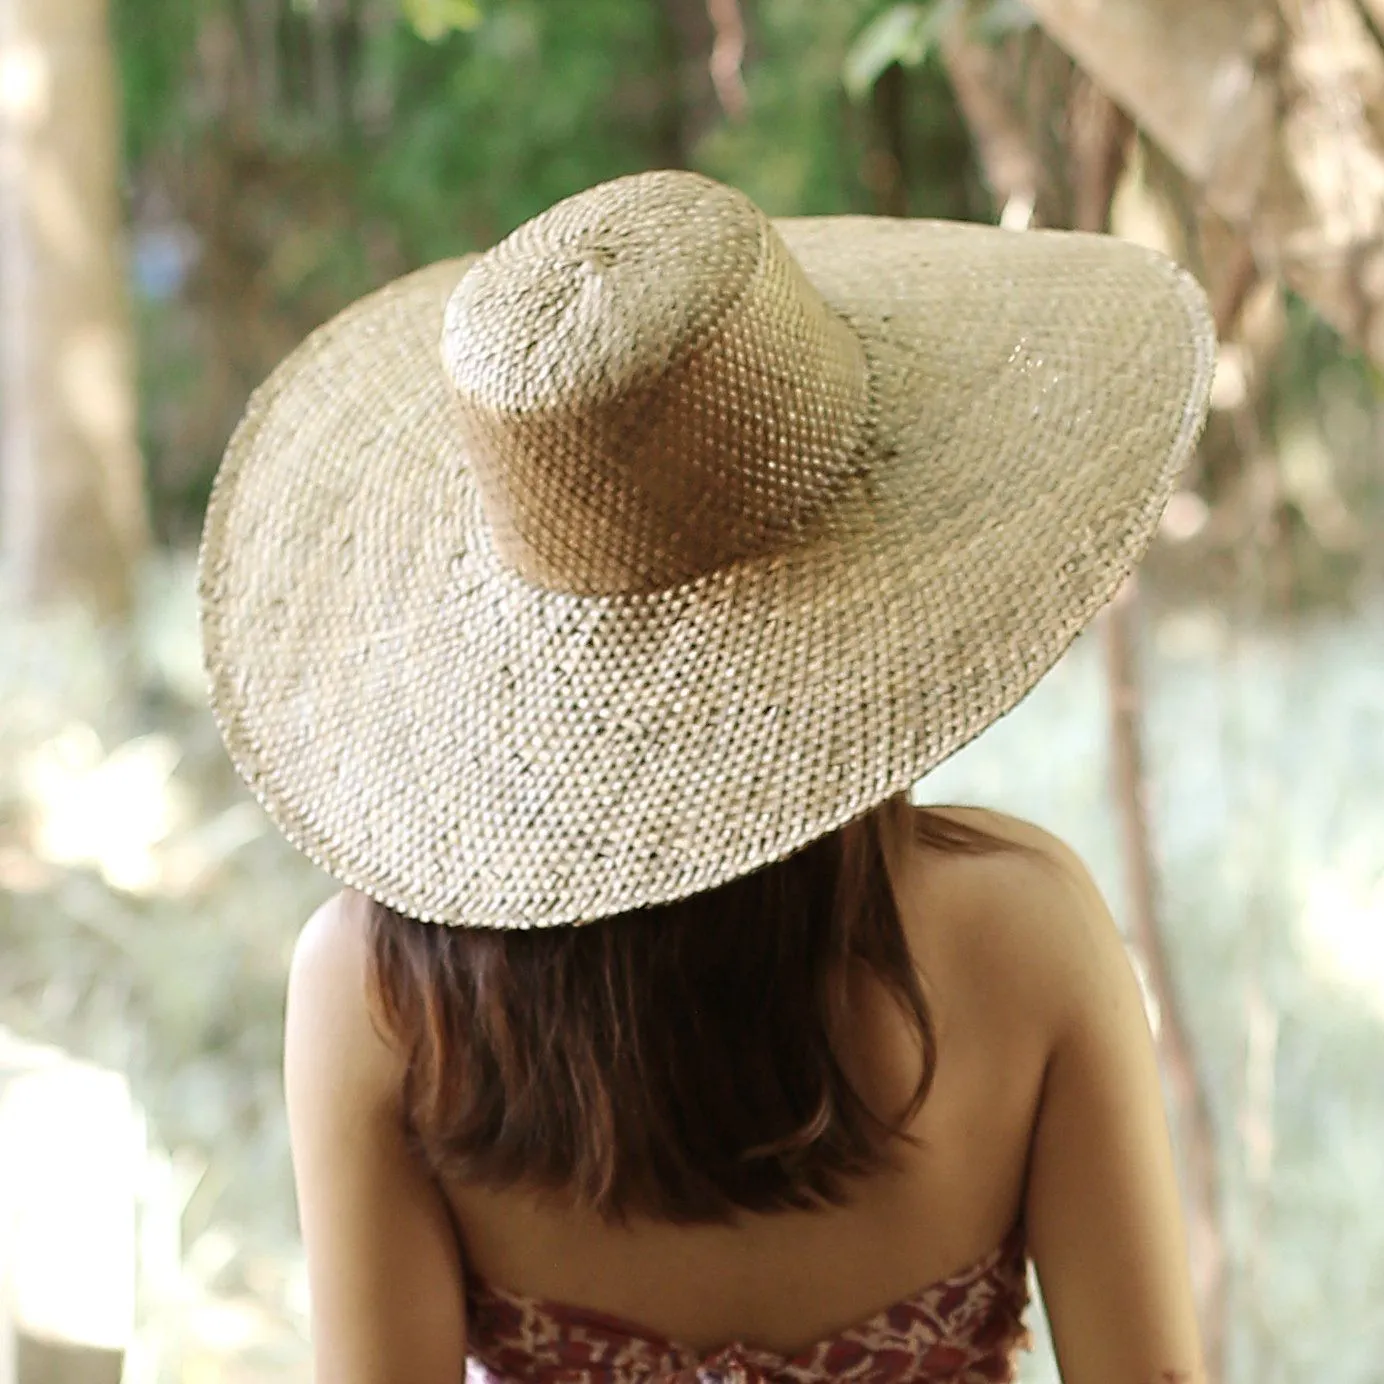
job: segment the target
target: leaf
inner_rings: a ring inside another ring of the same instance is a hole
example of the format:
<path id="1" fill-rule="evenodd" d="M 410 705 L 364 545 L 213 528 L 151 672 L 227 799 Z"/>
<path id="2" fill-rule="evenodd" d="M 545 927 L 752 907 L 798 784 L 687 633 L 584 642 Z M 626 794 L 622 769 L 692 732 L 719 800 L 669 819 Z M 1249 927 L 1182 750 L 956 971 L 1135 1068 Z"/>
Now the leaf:
<path id="1" fill-rule="evenodd" d="M 468 31 L 474 29 L 482 18 L 479 0 L 402 0 L 405 15 L 414 31 L 427 42 L 434 43 L 457 31 Z"/>
<path id="2" fill-rule="evenodd" d="M 865 27 L 851 46 L 843 63 L 842 80 L 850 99 L 858 101 L 867 95 L 882 73 L 895 63 L 909 67 L 921 64 L 933 49 L 945 26 L 959 10 L 964 0 L 925 0 L 925 3 L 900 3 L 885 10 Z"/>

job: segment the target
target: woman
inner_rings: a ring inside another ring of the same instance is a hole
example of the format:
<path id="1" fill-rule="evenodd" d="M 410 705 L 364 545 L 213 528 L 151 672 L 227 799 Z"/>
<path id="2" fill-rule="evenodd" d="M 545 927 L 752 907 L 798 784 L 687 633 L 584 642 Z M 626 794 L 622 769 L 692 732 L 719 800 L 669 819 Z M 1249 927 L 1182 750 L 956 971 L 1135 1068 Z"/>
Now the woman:
<path id="1" fill-rule="evenodd" d="M 1146 545 L 1207 408 L 1214 344 L 1201 292 L 1160 257 L 1107 239 L 853 218 L 769 222 L 740 194 L 688 173 L 623 178 L 557 205 L 478 260 L 433 266 L 360 302 L 311 337 L 256 396 L 229 450 L 209 509 L 202 564 L 204 638 L 216 712 L 232 757 L 286 836 L 346 886 L 304 929 L 289 980 L 286 1085 L 321 1384 L 443 1384 L 470 1370 L 492 1379 L 1011 1380 L 1023 1334 L 1026 1263 L 1036 1264 L 1066 1384 L 1150 1384 L 1203 1379 L 1167 1134 L 1141 1000 L 1110 915 L 1072 852 L 1032 826 L 978 810 L 909 808 L 907 787 L 1019 701 L 1116 590 Z"/>

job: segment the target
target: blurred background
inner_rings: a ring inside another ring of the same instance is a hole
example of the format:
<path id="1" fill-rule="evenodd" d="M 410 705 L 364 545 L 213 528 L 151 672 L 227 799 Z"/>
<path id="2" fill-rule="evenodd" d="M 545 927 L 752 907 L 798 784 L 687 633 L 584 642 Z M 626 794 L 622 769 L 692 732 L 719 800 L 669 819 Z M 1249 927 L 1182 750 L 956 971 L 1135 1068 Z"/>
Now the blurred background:
<path id="1" fill-rule="evenodd" d="M 360 293 L 427 261 L 487 245 L 555 200 L 601 179 L 653 166 L 691 166 L 743 188 L 773 214 L 865 212 L 1107 231 L 1158 246 L 1187 264 L 1209 289 L 1222 339 L 1211 425 L 1138 583 L 1019 710 L 918 787 L 922 799 L 975 801 L 1032 817 L 1074 841 L 1107 890 L 1147 986 L 1181 1163 L 1197 1282 L 1216 1384 L 1384 1382 L 1384 0 L 133 0 L 0 0 L 0 1382 L 307 1381 L 304 1286 L 278 1073 L 285 969 L 296 930 L 331 886 L 276 838 L 223 759 L 202 691 L 195 613 L 195 540 L 217 460 L 250 390 L 306 333 Z M 1055 1379 L 1042 1334 L 1025 1379 Z"/>

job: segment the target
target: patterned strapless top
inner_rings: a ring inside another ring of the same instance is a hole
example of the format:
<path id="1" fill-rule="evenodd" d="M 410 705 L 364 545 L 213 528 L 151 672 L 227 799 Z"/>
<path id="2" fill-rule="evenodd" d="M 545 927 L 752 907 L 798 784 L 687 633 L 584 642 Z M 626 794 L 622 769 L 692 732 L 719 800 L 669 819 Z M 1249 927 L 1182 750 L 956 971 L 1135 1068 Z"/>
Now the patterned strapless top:
<path id="1" fill-rule="evenodd" d="M 917 1292 L 865 1320 L 789 1357 L 736 1342 L 705 1355 L 600 1312 L 521 1296 L 475 1282 L 469 1289 L 467 1384 L 819 1384 L 847 1377 L 855 1384 L 1008 1384 L 1016 1378 L 1016 1355 L 1030 1343 L 1023 1319 L 1028 1300 L 1026 1255 L 1021 1229 L 1016 1228 L 999 1248 L 973 1267 Z"/>

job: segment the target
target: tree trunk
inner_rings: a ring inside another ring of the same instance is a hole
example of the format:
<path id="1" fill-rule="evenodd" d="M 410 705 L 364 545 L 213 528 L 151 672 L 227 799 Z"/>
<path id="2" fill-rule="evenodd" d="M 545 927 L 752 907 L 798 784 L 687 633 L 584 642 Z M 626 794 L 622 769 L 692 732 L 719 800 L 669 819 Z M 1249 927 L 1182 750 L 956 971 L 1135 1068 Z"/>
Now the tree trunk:
<path id="1" fill-rule="evenodd" d="M 1044 175 L 1022 111 L 1011 97 L 1002 50 L 976 37 L 962 15 L 944 28 L 938 45 L 956 101 L 973 140 L 982 173 L 1001 216 L 1001 224 L 1012 230 L 1027 230 L 1033 219 Z"/>
<path id="2" fill-rule="evenodd" d="M 148 541 L 137 437 L 131 335 L 125 288 L 118 192 L 119 130 L 106 0 L 0 0 L 0 387 L 0 568 L 15 599 L 30 609 L 78 600 L 105 618 L 120 617 L 128 610 L 135 566 Z"/>
<path id="3" fill-rule="evenodd" d="M 721 108 L 730 120 L 742 120 L 748 112 L 748 98 L 741 69 L 746 45 L 745 25 L 738 0 L 707 0 L 707 11 L 713 27 L 714 37 L 709 63 L 710 74 Z"/>
<path id="4" fill-rule="evenodd" d="M 1210 1380 L 1225 1378 L 1227 1288 L 1221 1186 L 1211 1104 L 1177 990 L 1160 919 L 1158 874 L 1148 802 L 1142 727 L 1142 698 L 1136 647 L 1137 582 L 1132 578 L 1104 616 L 1113 793 L 1124 848 L 1131 939 L 1142 961 L 1160 1017 L 1158 1046 L 1181 1146 L 1191 1257 Z M 1125 168 L 1134 129 L 1127 116 L 1088 79 L 1077 91 L 1068 123 L 1074 169 L 1074 229 L 1098 233 L 1108 231 L 1115 193 Z"/>
<path id="5" fill-rule="evenodd" d="M 718 100 L 711 72 L 711 59 L 716 37 L 706 0 L 656 0 L 664 22 L 666 51 L 672 79 L 661 130 L 661 160 L 666 167 L 689 167 L 695 147 L 719 119 Z"/>
<path id="6" fill-rule="evenodd" d="M 1159 1017 L 1158 1047 L 1181 1155 L 1191 1260 L 1209 1378 L 1215 1384 L 1225 1380 L 1227 1284 L 1217 1140 L 1210 1102 L 1171 970 L 1160 924 L 1157 873 L 1147 799 L 1134 622 L 1135 582 L 1131 580 L 1103 618 L 1109 697 L 1112 784 L 1124 850 L 1130 917 L 1130 938 L 1143 963 Z"/>
<path id="7" fill-rule="evenodd" d="M 908 214 L 907 189 L 906 108 L 908 79 L 906 70 L 900 63 L 893 63 L 880 74 L 871 91 L 871 140 L 865 155 L 862 179 L 872 196 L 876 215 L 902 217 Z"/>

